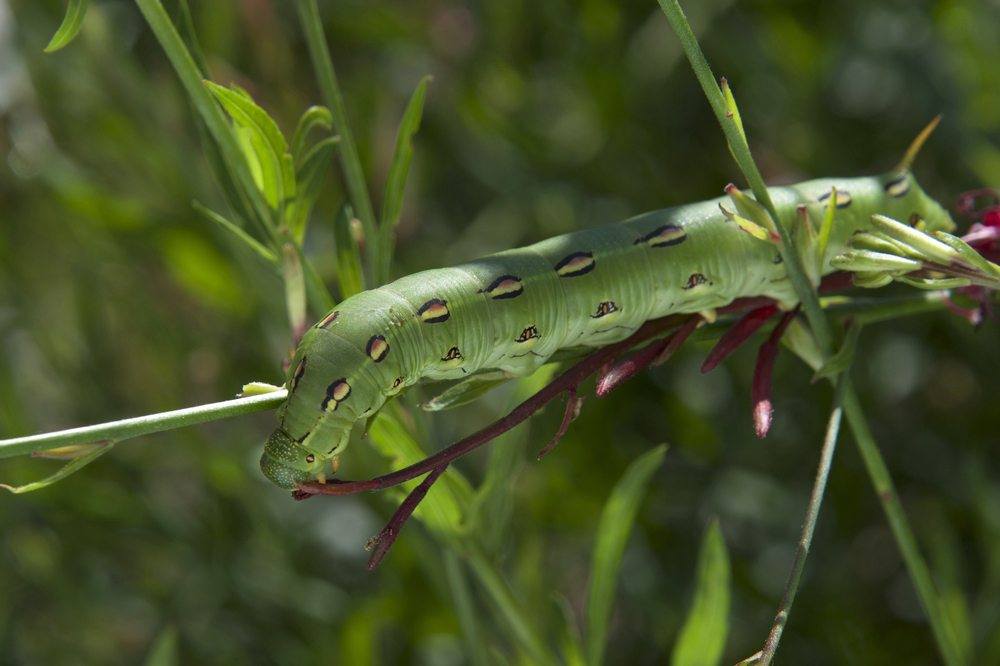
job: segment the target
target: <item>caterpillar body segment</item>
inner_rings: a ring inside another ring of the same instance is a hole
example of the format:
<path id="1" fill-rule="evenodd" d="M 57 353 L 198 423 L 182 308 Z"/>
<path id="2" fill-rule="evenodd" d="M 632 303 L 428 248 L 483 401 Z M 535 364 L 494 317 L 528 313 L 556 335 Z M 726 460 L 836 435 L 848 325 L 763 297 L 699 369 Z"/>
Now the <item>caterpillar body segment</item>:
<path id="1" fill-rule="evenodd" d="M 693 313 L 721 307 L 740 297 L 765 296 L 790 309 L 797 300 L 775 244 L 746 233 L 719 208 L 733 205 L 728 197 L 646 213 L 617 224 L 571 233 L 448 268 L 423 271 L 348 298 L 307 332 L 294 357 L 287 380 L 290 395 L 279 413 L 280 424 L 268 440 L 260 463 L 265 476 L 284 488 L 325 476 L 326 465 L 343 451 L 355 423 L 370 417 L 390 398 L 417 381 L 459 379 L 481 371 L 500 371 L 511 376 L 528 375 L 562 349 L 600 347 L 626 338 L 648 320 L 672 314 Z M 829 199 L 836 192 L 836 215 L 819 273 L 833 272 L 830 259 L 843 249 L 854 232 L 872 229 L 872 214 L 922 221 L 928 231 L 954 229 L 949 213 L 925 194 L 907 170 L 876 177 L 816 180 L 768 190 L 783 222 L 792 228 L 806 206 L 807 222 L 817 229 Z"/>

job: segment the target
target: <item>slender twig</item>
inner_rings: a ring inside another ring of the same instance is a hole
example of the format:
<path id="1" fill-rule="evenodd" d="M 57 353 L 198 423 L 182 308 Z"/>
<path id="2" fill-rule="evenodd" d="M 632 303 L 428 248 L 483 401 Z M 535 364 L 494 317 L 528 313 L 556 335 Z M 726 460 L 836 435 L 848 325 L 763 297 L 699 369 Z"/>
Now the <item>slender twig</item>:
<path id="1" fill-rule="evenodd" d="M 758 661 L 765 666 L 770 664 L 776 651 L 798 589 L 803 573 L 826 488 L 839 433 L 843 410 L 841 406 L 846 374 L 842 374 L 837 386 L 833 409 L 830 415 L 812 490 L 800 537 L 787 583 L 772 626 Z"/>
<path id="2" fill-rule="evenodd" d="M 337 151 L 352 205 L 361 222 L 365 238 L 366 266 L 369 279 L 373 278 L 379 246 L 376 220 L 364 173 L 350 126 L 345 105 L 331 58 L 328 44 L 323 31 L 323 25 L 315 0 L 297 0 L 297 9 L 320 90 L 331 113 L 335 131 L 340 137 Z"/>
<path id="3" fill-rule="evenodd" d="M 0 441 L 0 458 L 4 458 L 36 452 L 73 444 L 84 444 L 107 441 L 117 442 L 145 435 L 271 409 L 281 404 L 287 397 L 288 391 L 283 388 L 268 393 L 131 418 L 83 427 L 4 440 Z"/>

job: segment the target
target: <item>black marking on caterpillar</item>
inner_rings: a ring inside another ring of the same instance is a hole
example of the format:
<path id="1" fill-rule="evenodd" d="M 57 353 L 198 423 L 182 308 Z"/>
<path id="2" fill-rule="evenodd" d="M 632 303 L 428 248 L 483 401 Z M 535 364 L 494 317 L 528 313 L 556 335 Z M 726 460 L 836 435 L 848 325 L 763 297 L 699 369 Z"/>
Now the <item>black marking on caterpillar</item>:
<path id="1" fill-rule="evenodd" d="M 540 339 L 540 335 L 535 325 L 531 325 L 523 330 L 515 341 L 515 342 L 523 344 L 532 340 Z"/>
<path id="2" fill-rule="evenodd" d="M 687 283 L 682 289 L 689 290 L 695 288 L 706 283 L 711 284 L 707 277 L 701 273 L 694 273 L 689 276 Z"/>
<path id="3" fill-rule="evenodd" d="M 904 172 L 904 173 L 886 182 L 884 186 L 884 191 L 889 195 L 895 198 L 898 198 L 906 195 L 910 188 L 910 179 L 908 174 Z"/>
<path id="4" fill-rule="evenodd" d="M 621 325 L 615 325 L 607 328 L 602 329 L 598 329 L 592 332 L 593 335 L 603 334 L 617 329 L 621 329 L 630 331 L 634 331 L 635 329 L 627 326 Z"/>
<path id="5" fill-rule="evenodd" d="M 586 251 L 580 251 L 566 256 L 555 265 L 554 269 L 560 277 L 574 277 L 586 274 L 593 270 L 597 266 L 592 252 Z"/>
<path id="6" fill-rule="evenodd" d="M 845 208 L 851 205 L 852 201 L 852 197 L 849 191 L 840 189 L 836 189 L 836 202 L 835 204 L 836 208 L 841 209 Z M 824 203 L 831 197 L 831 192 L 826 192 L 817 198 L 817 202 Z"/>
<path id="7" fill-rule="evenodd" d="M 597 319 L 621 310 L 614 301 L 604 301 L 599 304 L 595 313 L 589 316 L 592 318 Z"/>
<path id="8" fill-rule="evenodd" d="M 297 365 L 292 378 L 290 392 L 294 392 L 296 389 L 305 371 L 306 367 L 307 356 L 304 355 Z"/>
<path id="9" fill-rule="evenodd" d="M 340 378 L 331 383 L 327 388 L 325 396 L 321 404 L 321 410 L 326 411 L 329 404 L 332 400 L 334 403 L 333 411 L 335 411 L 341 402 L 347 399 L 351 393 L 351 389 L 350 385 L 345 378 Z"/>
<path id="10" fill-rule="evenodd" d="M 539 357 L 544 358 L 544 356 L 532 350 L 525 351 L 527 352 L 516 354 L 511 354 L 509 358 L 520 358 L 524 357 L 528 355 L 533 355 Z"/>
<path id="11" fill-rule="evenodd" d="M 494 280 L 486 289 L 480 291 L 486 293 L 491 299 L 498 300 L 515 298 L 523 293 L 524 289 L 520 277 L 512 275 L 503 275 Z"/>
<path id="12" fill-rule="evenodd" d="M 366 345 L 366 354 L 376 363 L 383 361 L 389 353 L 390 349 L 389 344 L 382 335 L 373 335 L 368 341 Z"/>
<path id="13" fill-rule="evenodd" d="M 305 460 L 307 463 L 311 464 L 315 462 L 315 455 L 312 453 L 310 453 L 306 455 Z"/>
<path id="14" fill-rule="evenodd" d="M 419 307 L 417 313 L 423 322 L 428 323 L 441 323 L 450 319 L 450 312 L 447 306 L 447 301 L 435 298 L 428 301 Z"/>
<path id="15" fill-rule="evenodd" d="M 453 346 L 441 357 L 441 361 L 449 362 L 459 360 L 463 358 L 462 354 L 460 350 L 457 346 Z"/>
<path id="16" fill-rule="evenodd" d="M 783 263 L 783 258 L 780 253 L 777 253 L 772 260 L 772 263 L 777 265 Z"/>
<path id="17" fill-rule="evenodd" d="M 392 388 L 394 389 L 397 388 L 405 381 L 404 377 L 398 377 L 394 380 Z"/>
<path id="18" fill-rule="evenodd" d="M 646 244 L 654 248 L 673 246 L 682 243 L 688 238 L 685 230 L 677 225 L 667 224 L 660 227 L 634 241 L 634 245 Z"/>
<path id="19" fill-rule="evenodd" d="M 334 310 L 329 313 L 321 320 L 316 324 L 316 328 L 323 329 L 328 328 L 331 324 L 335 322 L 339 316 L 339 310 Z"/>

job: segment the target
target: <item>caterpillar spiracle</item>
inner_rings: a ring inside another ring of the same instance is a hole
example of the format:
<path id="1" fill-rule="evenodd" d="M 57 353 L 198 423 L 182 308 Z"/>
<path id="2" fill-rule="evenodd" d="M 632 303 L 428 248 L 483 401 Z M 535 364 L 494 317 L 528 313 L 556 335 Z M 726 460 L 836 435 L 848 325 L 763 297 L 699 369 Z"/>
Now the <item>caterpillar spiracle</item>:
<path id="1" fill-rule="evenodd" d="M 574 232 L 451 267 L 419 272 L 346 299 L 306 332 L 293 358 L 287 380 L 289 395 L 279 412 L 279 425 L 267 440 L 260 464 L 265 476 L 284 488 L 325 477 L 325 470 L 345 449 L 355 422 L 369 418 L 389 399 L 420 380 L 451 380 L 494 369 L 515 377 L 530 374 L 563 348 L 598 348 L 626 338 L 648 320 L 672 314 L 694 313 L 722 307 L 741 297 L 763 296 L 775 299 L 784 309 L 798 302 L 776 246 L 746 233 L 720 209 L 730 200 L 721 198 L 646 213 L 619 223 Z M 899 219 L 922 219 L 927 230 L 951 231 L 955 226 L 949 214 L 920 187 L 907 167 L 879 176 L 844 179 L 822 179 L 768 189 L 780 218 L 789 226 L 805 204 L 810 225 L 818 226 L 829 198 L 836 191 L 836 214 L 825 257 L 834 257 L 856 231 L 869 229 L 875 213 Z M 834 272 L 827 258 L 820 273 Z"/>

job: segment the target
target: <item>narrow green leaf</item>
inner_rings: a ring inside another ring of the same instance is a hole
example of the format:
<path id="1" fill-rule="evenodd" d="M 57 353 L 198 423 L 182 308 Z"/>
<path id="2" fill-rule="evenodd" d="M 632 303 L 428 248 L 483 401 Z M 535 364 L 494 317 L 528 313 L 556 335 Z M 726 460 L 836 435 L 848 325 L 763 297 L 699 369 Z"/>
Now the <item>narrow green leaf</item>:
<path id="1" fill-rule="evenodd" d="M 621 560 L 642 499 L 655 472 L 662 464 L 667 449 L 666 445 L 660 445 L 632 462 L 616 485 L 604 507 L 598 525 L 592 563 L 586 613 L 587 619 L 586 653 L 587 663 L 593 666 L 602 663 Z"/>
<path id="2" fill-rule="evenodd" d="M 782 338 L 782 343 L 802 360 L 811 368 L 815 370 L 823 364 L 823 356 L 814 337 L 803 322 L 796 318 L 791 321 Z"/>
<path id="3" fill-rule="evenodd" d="M 178 634 L 176 628 L 168 625 L 159 634 L 151 647 L 143 666 L 174 666 L 181 663 L 178 654 Z"/>
<path id="4" fill-rule="evenodd" d="M 512 376 L 501 370 L 483 372 L 473 375 L 454 384 L 421 405 L 422 409 L 426 411 L 441 411 L 450 409 L 473 402 L 500 385 L 511 380 Z"/>
<path id="5" fill-rule="evenodd" d="M 894 279 L 910 286 L 920 289 L 929 290 L 956 289 L 972 285 L 972 281 L 968 278 L 960 277 L 934 277 L 916 278 L 904 275 L 895 277 Z"/>
<path id="6" fill-rule="evenodd" d="M 723 77 L 720 82 L 720 88 L 725 101 L 727 112 L 727 117 L 731 118 L 736 126 L 744 142 L 746 141 L 746 136 L 739 110 L 730 86 L 727 79 Z"/>
<path id="7" fill-rule="evenodd" d="M 295 239 L 301 244 L 304 238 L 310 213 L 319 194 L 326 170 L 330 166 L 335 145 L 339 141 L 339 137 L 328 137 L 313 146 L 303 158 L 296 172 L 297 193 L 295 197 L 290 203 L 285 214 L 286 224 Z"/>
<path id="8" fill-rule="evenodd" d="M 693 601 L 684 625 L 675 644 L 671 660 L 672 666 L 709 666 L 719 663 L 724 650 L 728 629 L 728 620 L 730 601 L 730 564 L 725 542 L 717 521 L 713 520 L 708 526 L 702 541 L 695 580 L 695 589 Z"/>
<path id="9" fill-rule="evenodd" d="M 208 208 L 196 200 L 194 200 L 191 205 L 207 219 L 217 224 L 231 233 L 237 238 L 248 246 L 253 251 L 266 260 L 273 263 L 277 261 L 276 255 L 269 249 L 255 239 L 247 232 L 238 225 L 220 214 Z"/>
<path id="10" fill-rule="evenodd" d="M 820 267 L 820 273 L 823 274 L 825 268 L 827 259 L 826 255 L 833 226 L 836 210 L 837 197 L 835 188 L 831 186 L 830 196 L 828 197 L 818 235 L 817 246 L 817 256 Z"/>
<path id="11" fill-rule="evenodd" d="M 89 0 L 69 0 L 62 22 L 48 44 L 43 51 L 47 53 L 52 53 L 65 47 L 74 39 L 81 29 L 89 4 Z"/>
<path id="12" fill-rule="evenodd" d="M 336 246 L 337 262 L 337 275 L 342 298 L 346 298 L 364 290 L 365 286 L 361 261 L 361 254 L 357 240 L 351 233 L 351 220 L 353 215 L 350 206 L 343 206 L 334 223 L 334 238 Z"/>
<path id="13" fill-rule="evenodd" d="M 260 170 L 253 174 L 256 183 L 270 207 L 276 210 L 295 194 L 295 181 L 292 160 L 285 140 L 274 120 L 244 91 L 235 87 L 227 88 L 207 80 L 203 83 L 230 116 L 238 128 L 244 130 L 242 141 L 245 154 L 249 145 L 251 153 L 247 156 L 250 163 L 254 157 Z"/>
<path id="14" fill-rule="evenodd" d="M 892 238 L 916 250 L 920 255 L 938 263 L 947 264 L 958 257 L 958 253 L 947 245 L 934 238 L 928 234 L 886 216 L 877 214 L 872 216 L 872 222 L 875 227 Z"/>
<path id="15" fill-rule="evenodd" d="M 394 156 L 387 176 L 379 232 L 379 246 L 377 250 L 378 269 L 375 274 L 378 284 L 388 281 L 393 251 L 393 234 L 401 214 L 405 187 L 413 155 L 413 137 L 419 129 L 422 117 L 427 88 L 432 77 L 424 76 L 417 85 L 407 105 L 397 132 Z"/>
<path id="16" fill-rule="evenodd" d="M 106 442 L 84 455 L 75 458 L 64 465 L 51 475 L 40 480 L 19 486 L 0 483 L 0 487 L 16 494 L 31 492 L 43 489 L 83 468 L 112 449 L 114 442 Z"/>
<path id="17" fill-rule="evenodd" d="M 989 261 L 970 246 L 959 238 L 955 236 L 942 231 L 935 231 L 934 235 L 938 240 L 947 245 L 957 252 L 961 260 L 971 267 L 984 273 L 996 277 L 1000 277 L 1000 266 Z"/>
<path id="18" fill-rule="evenodd" d="M 918 261 L 885 253 L 859 249 L 845 251 L 833 259 L 831 263 L 835 267 L 842 270 L 858 272 L 876 272 L 895 271 L 908 272 L 922 269 L 922 264 Z"/>
<path id="19" fill-rule="evenodd" d="M 839 349 L 831 356 L 826 361 L 814 374 L 812 381 L 815 382 L 821 379 L 832 377 L 846 371 L 852 364 L 862 325 L 854 324 L 848 329 L 843 343 Z"/>
<path id="20" fill-rule="evenodd" d="M 239 397 L 245 397 L 264 394 L 282 390 L 284 386 L 277 386 L 269 383 L 257 381 L 253 381 L 242 386 Z"/>
<path id="21" fill-rule="evenodd" d="M 292 243 L 286 243 L 283 249 L 283 272 L 287 310 L 290 326 L 293 333 L 293 337 L 297 340 L 306 329 L 307 304 L 304 274 L 298 251 Z"/>
<path id="22" fill-rule="evenodd" d="M 296 167 L 300 167 L 306 153 L 308 137 L 312 131 L 319 129 L 330 130 L 332 126 L 332 116 L 328 108 L 319 105 L 315 105 L 308 108 L 302 115 L 293 134 L 291 145 L 291 151 Z"/>
<path id="23" fill-rule="evenodd" d="M 891 273 L 865 272 L 861 273 L 855 273 L 852 277 L 852 283 L 856 286 L 863 288 L 872 289 L 879 288 L 889 285 L 893 280 L 893 276 Z"/>

